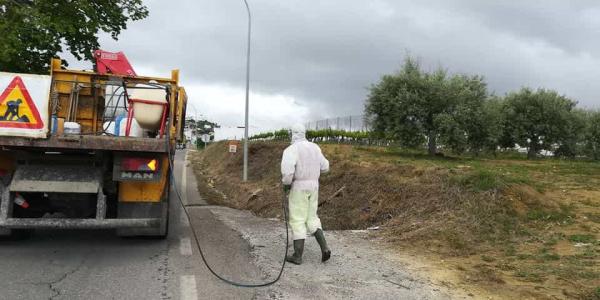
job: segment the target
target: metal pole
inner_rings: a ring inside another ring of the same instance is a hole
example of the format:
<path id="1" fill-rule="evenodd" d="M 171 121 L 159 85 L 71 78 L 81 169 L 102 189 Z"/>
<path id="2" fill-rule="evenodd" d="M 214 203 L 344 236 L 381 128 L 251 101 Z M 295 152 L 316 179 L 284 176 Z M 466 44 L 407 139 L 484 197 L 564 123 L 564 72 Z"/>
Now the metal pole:
<path id="1" fill-rule="evenodd" d="M 193 103 L 190 102 L 189 104 L 192 108 L 194 110 L 194 114 L 197 122 L 198 121 L 199 121 L 198 113 L 196 108 L 194 104 L 193 106 Z"/>
<path id="2" fill-rule="evenodd" d="M 248 26 L 247 49 L 247 54 L 246 77 L 246 88 L 245 111 L 245 122 L 244 135 L 243 158 L 243 181 L 247 181 L 248 177 L 248 132 L 249 126 L 248 122 L 249 114 L 249 93 L 250 71 L 250 56 L 251 34 L 251 18 L 250 9 L 247 0 L 243 0 L 247 9 L 248 17 Z"/>
<path id="3" fill-rule="evenodd" d="M 352 132 L 352 116 L 349 116 L 349 119 L 350 127 L 349 131 Z"/>

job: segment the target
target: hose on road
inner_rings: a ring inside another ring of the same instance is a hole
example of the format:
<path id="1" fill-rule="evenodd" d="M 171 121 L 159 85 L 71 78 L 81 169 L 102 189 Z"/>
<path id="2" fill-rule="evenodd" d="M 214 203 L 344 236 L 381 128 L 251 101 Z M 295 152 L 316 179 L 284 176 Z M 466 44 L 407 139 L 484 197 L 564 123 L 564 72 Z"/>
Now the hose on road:
<path id="1" fill-rule="evenodd" d="M 173 156 L 171 154 L 171 147 L 167 143 L 167 148 L 169 160 L 169 171 L 172 182 L 173 189 L 174 189 L 178 199 L 189 223 L 191 231 L 203 262 L 211 273 L 220 280 L 234 286 L 248 288 L 266 287 L 278 282 L 282 275 L 284 270 L 288 253 L 289 243 L 289 234 L 287 210 L 285 205 L 286 199 L 285 192 L 282 200 L 282 208 L 284 216 L 285 229 L 286 233 L 285 253 L 282 264 L 277 277 L 274 280 L 263 283 L 240 283 L 226 278 L 214 271 L 208 262 L 202 249 L 201 243 L 199 241 L 197 233 L 192 225 L 191 218 L 179 192 L 173 172 L 174 168 Z M 167 142 L 168 143 L 169 139 L 167 132 Z"/>

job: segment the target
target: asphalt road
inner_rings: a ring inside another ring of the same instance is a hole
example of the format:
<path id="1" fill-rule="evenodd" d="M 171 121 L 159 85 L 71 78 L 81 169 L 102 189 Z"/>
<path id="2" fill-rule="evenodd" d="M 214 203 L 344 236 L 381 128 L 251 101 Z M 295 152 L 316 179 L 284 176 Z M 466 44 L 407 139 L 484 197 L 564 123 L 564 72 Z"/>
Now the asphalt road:
<path id="1" fill-rule="evenodd" d="M 263 298 L 258 290 L 233 287 L 219 281 L 212 276 L 201 261 L 192 236 L 189 223 L 182 212 L 182 207 L 176 196 L 172 195 L 171 200 L 169 238 L 164 240 L 121 239 L 110 230 L 92 231 L 37 231 L 30 239 L 19 241 L 0 241 L 0 299 L 242 299 Z M 198 195 L 192 178 L 193 174 L 185 168 L 184 152 L 179 150 L 176 156 L 175 176 L 184 201 L 192 217 L 192 224 L 198 232 L 206 254 L 217 271 L 234 280 L 262 281 L 265 275 L 252 264 L 247 242 L 236 232 L 217 220 Z"/>

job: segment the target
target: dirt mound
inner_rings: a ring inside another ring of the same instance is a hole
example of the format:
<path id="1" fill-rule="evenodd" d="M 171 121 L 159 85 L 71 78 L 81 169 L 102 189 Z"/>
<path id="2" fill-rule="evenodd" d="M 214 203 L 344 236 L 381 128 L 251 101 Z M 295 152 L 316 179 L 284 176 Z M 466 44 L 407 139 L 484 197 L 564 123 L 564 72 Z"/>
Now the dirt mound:
<path id="1" fill-rule="evenodd" d="M 554 211 L 559 210 L 560 206 L 558 202 L 548 196 L 541 193 L 532 187 L 525 185 L 512 185 L 504 191 L 508 198 L 512 200 L 512 204 L 515 208 L 516 212 L 521 216 L 526 216 L 529 211 L 536 209 L 540 209 Z"/>
<path id="2" fill-rule="evenodd" d="M 207 199 L 209 203 L 250 210 L 261 216 L 280 217 L 281 213 L 280 205 L 281 195 L 281 188 L 278 183 L 279 179 L 279 167 L 277 163 L 286 145 L 258 143 L 253 143 L 249 149 L 249 182 L 242 182 L 242 152 L 229 153 L 227 145 L 223 143 L 217 143 L 210 146 L 199 155 L 190 157 L 196 174 L 200 181 L 199 186 L 200 191 Z"/>
<path id="3" fill-rule="evenodd" d="M 387 164 L 374 161 L 354 160 L 348 146 L 337 145 L 333 147 L 324 146 L 323 151 L 330 161 L 332 172 L 322 175 L 320 189 L 319 212 L 323 225 L 328 229 L 364 229 L 375 226 L 389 227 L 397 240 L 418 239 L 435 234 L 445 243 L 463 244 L 476 241 L 468 235 L 449 232 L 460 227 L 460 232 L 465 230 L 486 231 L 493 235 L 498 231 L 494 223 L 498 216 L 507 214 L 512 209 L 503 202 L 504 198 L 486 193 L 474 193 L 450 183 L 448 169 L 434 167 L 421 168 L 406 164 Z M 208 186 L 217 188 L 222 194 L 214 193 L 207 199 L 210 203 L 250 210 L 262 217 L 281 217 L 281 190 L 279 166 L 281 155 L 287 144 L 258 142 L 250 144 L 249 183 L 241 183 L 242 163 L 242 153 L 228 154 L 226 145 L 222 143 L 213 144 L 195 158 L 196 173 Z"/>
<path id="4" fill-rule="evenodd" d="M 483 285 L 489 291 L 504 291 L 505 298 L 570 298 L 589 298 L 600 283 L 600 273 L 596 268 L 600 254 L 600 243 L 596 237 L 600 229 L 600 206 L 596 192 L 581 188 L 566 191 L 565 186 L 573 186 L 573 182 L 582 181 L 578 172 L 570 177 L 563 174 L 588 167 L 552 161 L 536 163 L 496 159 L 440 158 L 386 148 L 326 144 L 320 146 L 331 165 L 331 171 L 321 177 L 319 216 L 326 229 L 356 229 L 379 228 L 378 235 L 403 251 L 427 256 L 432 261 L 441 261 L 440 270 L 454 269 L 463 272 L 465 285 Z M 190 156 L 199 181 L 198 188 L 209 203 L 249 210 L 260 216 L 281 218 L 282 187 L 280 181 L 280 160 L 287 143 L 254 142 L 250 144 L 249 182 L 242 182 L 242 152 L 230 154 L 226 143 L 216 143 Z M 585 179 L 600 182 L 600 175 L 590 169 Z M 540 179 L 548 189 L 543 193 L 537 184 Z M 569 184 L 551 185 L 557 178 Z M 540 290 L 534 289 L 532 283 L 542 286 Z"/>

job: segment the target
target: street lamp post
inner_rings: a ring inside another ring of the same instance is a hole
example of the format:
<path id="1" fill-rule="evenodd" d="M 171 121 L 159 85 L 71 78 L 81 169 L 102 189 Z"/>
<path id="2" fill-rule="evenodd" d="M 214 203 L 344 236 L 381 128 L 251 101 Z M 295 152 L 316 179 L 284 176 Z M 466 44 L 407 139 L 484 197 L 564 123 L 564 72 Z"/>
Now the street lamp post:
<path id="1" fill-rule="evenodd" d="M 246 77 L 246 87 L 245 110 L 245 123 L 244 134 L 243 157 L 243 181 L 247 181 L 248 177 L 248 132 L 249 126 L 248 122 L 249 114 L 249 91 L 250 69 L 250 53 L 251 31 L 251 16 L 249 6 L 247 0 L 243 0 L 247 9 L 248 17 L 248 25 L 247 48 L 247 54 Z"/>
<path id="2" fill-rule="evenodd" d="M 199 121 L 198 115 L 199 116 L 198 112 L 195 106 L 196 105 L 192 105 L 194 104 L 190 102 L 191 103 L 188 103 L 192 108 L 194 111 L 194 113 L 196 121 Z"/>

